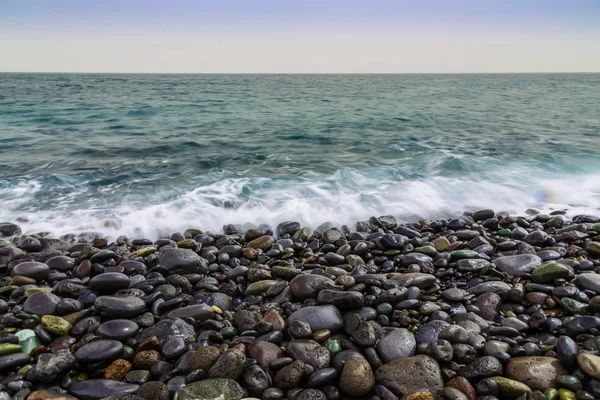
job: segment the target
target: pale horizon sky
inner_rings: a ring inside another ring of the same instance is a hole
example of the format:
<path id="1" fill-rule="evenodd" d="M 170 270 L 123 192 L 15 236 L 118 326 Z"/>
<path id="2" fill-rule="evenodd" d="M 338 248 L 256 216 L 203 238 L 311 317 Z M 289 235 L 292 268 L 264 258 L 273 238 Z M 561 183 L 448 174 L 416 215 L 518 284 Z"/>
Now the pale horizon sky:
<path id="1" fill-rule="evenodd" d="M 63 0 L 0 0 L 0 72 L 219 73 L 503 73 L 526 72 L 600 72 L 600 0 L 496 0 L 492 1 L 452 0 L 411 1 L 405 0 L 252 0 L 193 1 L 117 0 L 93 1 Z"/>

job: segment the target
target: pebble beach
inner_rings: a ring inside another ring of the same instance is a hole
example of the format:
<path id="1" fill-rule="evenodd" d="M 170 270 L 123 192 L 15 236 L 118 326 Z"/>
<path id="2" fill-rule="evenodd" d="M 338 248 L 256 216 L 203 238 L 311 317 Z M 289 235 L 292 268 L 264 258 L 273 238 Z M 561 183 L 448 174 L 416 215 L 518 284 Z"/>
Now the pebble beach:
<path id="1" fill-rule="evenodd" d="M 154 240 L 121 236 L 113 240 L 99 233 L 55 237 L 44 233 L 24 234 L 17 223 L 0 223 L 0 399 L 161 400 L 223 399 L 308 400 L 368 399 L 373 400 L 494 400 L 499 399 L 592 400 L 600 396 L 600 218 L 588 215 L 569 215 L 561 211 L 545 214 L 532 209 L 520 216 L 484 209 L 441 220 L 423 220 L 402 224 L 392 215 L 373 217 L 350 226 L 325 224 L 314 230 L 293 221 L 243 231 L 238 225 L 225 225 L 220 232 L 203 231 L 201 226 Z"/>

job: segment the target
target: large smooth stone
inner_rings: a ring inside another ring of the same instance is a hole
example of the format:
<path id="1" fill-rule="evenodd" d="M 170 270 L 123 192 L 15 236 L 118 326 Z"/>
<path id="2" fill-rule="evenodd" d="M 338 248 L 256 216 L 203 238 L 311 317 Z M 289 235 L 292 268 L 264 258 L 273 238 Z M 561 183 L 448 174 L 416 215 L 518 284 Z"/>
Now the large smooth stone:
<path id="1" fill-rule="evenodd" d="M 196 333 L 193 327 L 189 324 L 181 319 L 168 319 L 160 321 L 151 327 L 143 329 L 141 333 L 138 336 L 138 341 L 156 335 L 160 342 L 163 343 L 174 337 L 179 337 L 185 340 L 195 337 Z"/>
<path id="2" fill-rule="evenodd" d="M 96 331 L 96 334 L 108 339 L 113 339 L 118 341 L 123 342 L 137 334 L 139 330 L 138 324 L 133 321 L 126 319 L 115 319 L 117 320 L 112 320 L 102 323 Z"/>
<path id="3" fill-rule="evenodd" d="M 21 228 L 17 225 L 13 223 L 7 222 L 0 222 L 0 238 L 9 238 L 13 236 L 17 236 L 21 234 Z"/>
<path id="4" fill-rule="evenodd" d="M 378 368 L 375 374 L 376 382 L 391 390 L 395 394 L 400 397 L 422 390 L 426 390 L 436 396 L 442 392 L 444 385 L 440 368 L 438 364 L 433 358 L 423 355 L 417 355 L 417 356 L 401 359 L 394 360 Z"/>
<path id="5" fill-rule="evenodd" d="M 525 384 L 534 390 L 544 391 L 548 388 L 556 386 L 556 380 L 558 376 L 567 374 L 569 372 L 558 359 L 550 357 L 518 357 L 511 360 L 507 365 L 506 374 L 508 378 L 516 380 Z"/>
<path id="6" fill-rule="evenodd" d="M 210 319 L 214 316 L 214 311 L 211 307 L 206 304 L 202 303 L 203 304 L 197 304 L 176 309 L 168 313 L 165 317 L 170 319 L 179 318 L 184 319 L 189 317 L 193 318 L 198 321 L 203 322 Z"/>
<path id="7" fill-rule="evenodd" d="M 135 384 L 124 383 L 119 381 L 103 379 L 90 379 L 79 382 L 73 382 L 68 389 L 69 393 L 81 400 L 99 400 L 105 397 L 116 396 L 120 396 L 130 394 L 134 394 L 139 390 L 139 385 Z"/>
<path id="8" fill-rule="evenodd" d="M 377 345 L 377 352 L 384 363 L 390 363 L 392 360 L 406 358 L 414 355 L 416 347 L 416 341 L 414 335 L 406 329 L 402 328 L 382 328 L 382 335 Z"/>
<path id="9" fill-rule="evenodd" d="M 313 366 L 317 370 L 329 367 L 331 360 L 331 355 L 328 349 L 322 346 L 318 343 L 312 340 L 301 339 L 290 342 L 287 348 L 287 352 L 293 359 L 302 361 L 306 364 Z"/>
<path id="10" fill-rule="evenodd" d="M 289 286 L 292 293 L 298 300 L 302 301 L 311 298 L 316 298 L 319 291 L 325 289 L 335 286 L 335 282 L 332 280 L 324 276 L 312 274 L 299 274 L 290 281 Z"/>
<path id="11" fill-rule="evenodd" d="M 600 274 L 594 273 L 584 273 L 577 276 L 574 282 L 579 287 L 583 289 L 591 290 L 597 293 L 600 293 Z"/>
<path id="12" fill-rule="evenodd" d="M 343 392 L 353 396 L 365 396 L 371 391 L 375 384 L 375 378 L 371 367 L 367 360 L 360 357 L 349 359 L 344 365 L 341 376 L 339 381 L 339 385 Z"/>
<path id="13" fill-rule="evenodd" d="M 171 247 L 161 249 L 158 258 L 160 265 L 171 271 L 177 270 L 183 274 L 192 273 L 205 274 L 207 271 L 207 261 L 191 250 Z"/>
<path id="14" fill-rule="evenodd" d="M 595 379 L 600 379 L 600 357 L 595 355 L 591 354 L 582 353 L 577 356 L 576 359 L 578 365 L 583 372 L 587 375 Z"/>
<path id="15" fill-rule="evenodd" d="M 23 309 L 26 313 L 38 315 L 38 316 L 51 315 L 55 314 L 57 306 L 60 301 L 60 297 L 48 292 L 37 292 L 28 297 L 23 305 Z"/>
<path id="16" fill-rule="evenodd" d="M 525 274 L 530 274 L 534 269 L 542 264 L 541 258 L 536 255 L 530 254 L 520 254 L 518 255 L 506 256 L 500 257 L 494 260 L 494 263 L 499 270 L 514 276 L 521 276 Z"/>
<path id="17" fill-rule="evenodd" d="M 343 329 L 344 325 L 342 316 L 337 308 L 332 305 L 322 305 L 320 306 L 310 306 L 302 308 L 289 316 L 287 320 L 288 325 L 297 320 L 306 322 L 310 325 L 313 332 L 318 330 L 327 329 L 334 333 L 335 333 Z"/>
<path id="18" fill-rule="evenodd" d="M 280 347 L 273 343 L 261 340 L 255 341 L 248 345 L 247 350 L 248 356 L 256 360 L 258 364 L 263 370 L 268 371 L 270 362 L 278 358 L 282 357 L 283 351 Z"/>
<path id="19" fill-rule="evenodd" d="M 82 346 L 75 352 L 75 357 L 79 362 L 88 363 L 94 363 L 96 362 L 110 360 L 117 357 L 120 353 L 123 345 L 120 341 L 107 339 L 93 341 Z"/>
<path id="20" fill-rule="evenodd" d="M 114 272 L 106 272 L 99 275 L 95 276 L 91 279 L 89 284 L 89 288 L 104 294 L 112 294 L 120 290 L 129 288 L 130 280 L 128 276 L 122 273 Z"/>
<path id="21" fill-rule="evenodd" d="M 23 365 L 29 362 L 30 356 L 24 353 L 14 353 L 8 355 L 0 356 L 0 371 L 7 371 L 15 367 Z"/>
<path id="22" fill-rule="evenodd" d="M 435 276 L 429 274 L 421 273 L 404 273 L 400 274 L 392 274 L 391 279 L 398 282 L 400 286 L 405 287 L 415 286 L 421 289 L 428 289 L 434 284 L 436 280 Z"/>
<path id="23" fill-rule="evenodd" d="M 146 304 L 142 298 L 131 296 L 122 297 L 104 296 L 99 296 L 94 302 L 94 306 L 99 313 L 104 317 L 108 319 L 126 319 L 135 317 L 141 314 L 146 309 Z"/>
<path id="24" fill-rule="evenodd" d="M 222 378 L 215 378 L 211 379 L 207 379 L 191 383 L 176 392 L 174 400 L 214 400 L 219 399 L 236 400 L 240 400 L 243 398 L 244 392 L 242 388 L 235 380 Z"/>
<path id="25" fill-rule="evenodd" d="M 57 270 L 55 271 L 65 272 L 72 271 L 75 266 L 75 261 L 73 258 L 65 256 L 56 256 L 49 259 L 45 262 L 51 270 Z"/>
<path id="26" fill-rule="evenodd" d="M 540 283 L 550 283 L 557 279 L 566 278 L 571 274 L 570 269 L 566 265 L 554 262 L 550 262 L 542 265 L 536 268 L 532 273 L 532 278 L 533 282 Z"/>
<path id="27" fill-rule="evenodd" d="M 39 282 L 47 279 L 49 274 L 50 268 L 45 264 L 40 262 L 32 261 L 28 261 L 19 264 L 14 267 L 11 272 L 11 276 L 16 276 L 18 275 L 28 277 L 34 279 Z"/>

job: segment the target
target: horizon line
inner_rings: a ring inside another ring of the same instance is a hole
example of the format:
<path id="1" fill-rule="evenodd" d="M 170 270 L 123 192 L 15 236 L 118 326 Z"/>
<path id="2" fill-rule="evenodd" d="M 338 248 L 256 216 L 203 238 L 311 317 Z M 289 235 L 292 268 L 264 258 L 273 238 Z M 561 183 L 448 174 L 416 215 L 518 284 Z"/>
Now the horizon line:
<path id="1" fill-rule="evenodd" d="M 97 74 L 125 74 L 148 75 L 499 75 L 501 74 L 505 75 L 516 74 L 524 75 L 528 74 L 532 75 L 555 74 L 600 74 L 600 71 L 551 71 L 531 72 L 533 71 L 507 72 L 498 71 L 496 72 L 117 72 L 87 71 L 85 72 L 77 71 L 0 71 L 0 74 Z"/>

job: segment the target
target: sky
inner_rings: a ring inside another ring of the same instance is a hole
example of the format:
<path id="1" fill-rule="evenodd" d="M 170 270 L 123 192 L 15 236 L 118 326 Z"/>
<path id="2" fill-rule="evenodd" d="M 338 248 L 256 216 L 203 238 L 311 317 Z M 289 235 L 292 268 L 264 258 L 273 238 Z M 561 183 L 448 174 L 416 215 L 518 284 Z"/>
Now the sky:
<path id="1" fill-rule="evenodd" d="M 423 73 L 600 72 L 600 0 L 235 0 L 0 0 L 0 72 L 223 73 Z"/>

